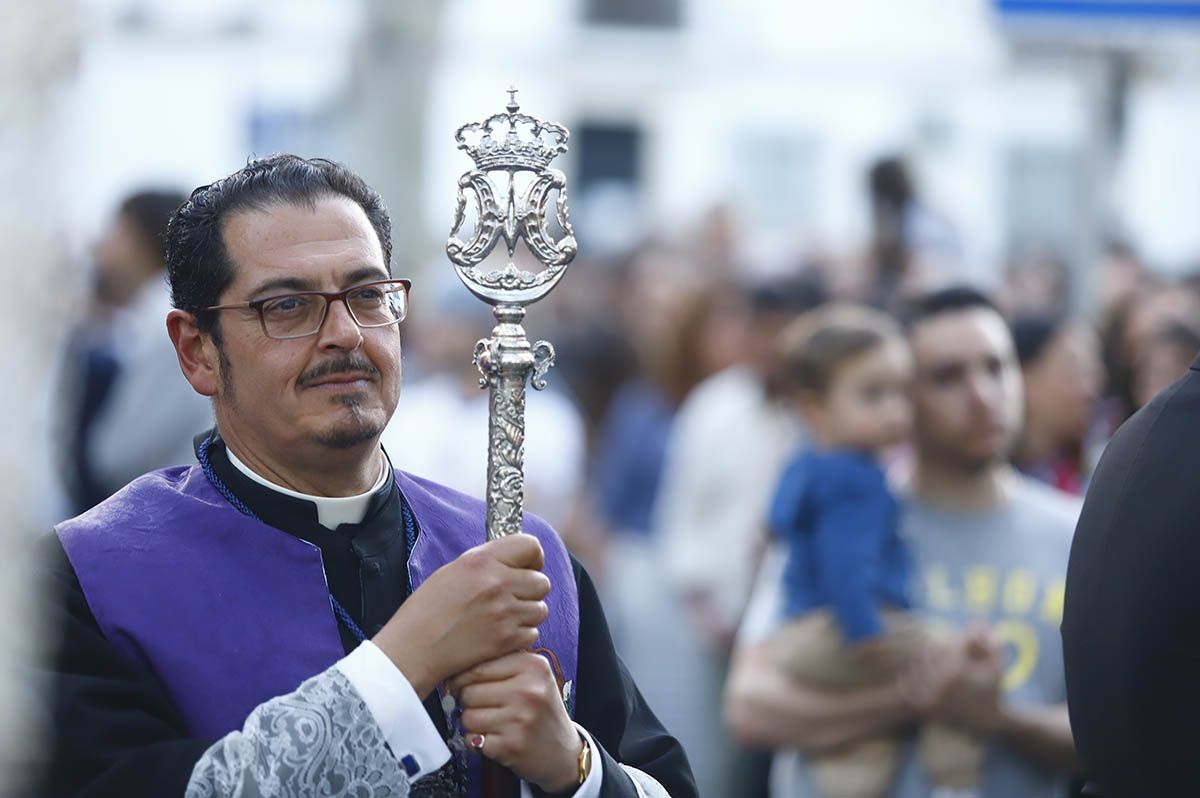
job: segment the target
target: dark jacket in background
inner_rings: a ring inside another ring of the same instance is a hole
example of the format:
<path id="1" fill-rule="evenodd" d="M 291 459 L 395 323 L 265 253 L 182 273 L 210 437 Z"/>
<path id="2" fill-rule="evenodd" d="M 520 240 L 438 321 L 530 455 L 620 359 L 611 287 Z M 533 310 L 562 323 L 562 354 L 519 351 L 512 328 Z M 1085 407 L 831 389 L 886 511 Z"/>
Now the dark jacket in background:
<path id="1" fill-rule="evenodd" d="M 1200 446 L 1200 358 L 1185 376 L 1158 396 L 1119 429 L 1101 459 L 1089 489 L 1073 543 L 1068 573 L 1062 630 L 1070 717 L 1077 748 L 1092 788 L 1106 798 L 1200 795 Z"/>

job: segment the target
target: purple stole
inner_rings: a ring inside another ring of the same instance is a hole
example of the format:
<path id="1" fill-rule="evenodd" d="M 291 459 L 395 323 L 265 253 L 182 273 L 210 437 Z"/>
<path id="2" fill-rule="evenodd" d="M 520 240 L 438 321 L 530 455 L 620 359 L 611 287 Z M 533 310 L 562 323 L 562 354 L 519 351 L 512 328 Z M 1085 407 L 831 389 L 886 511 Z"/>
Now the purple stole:
<path id="1" fill-rule="evenodd" d="M 156 674 L 182 715 L 192 736 L 214 740 L 242 726 L 251 711 L 266 700 L 289 693 L 345 655 L 330 602 L 319 548 L 240 513 L 215 490 L 198 466 L 168 468 L 142 476 L 88 512 L 55 528 L 105 638 Z M 432 482 L 396 470 L 395 478 L 418 523 L 419 537 L 409 559 L 409 575 L 414 591 L 437 569 L 486 539 L 484 503 Z M 540 628 L 539 646 L 552 652 L 570 693 L 568 707 L 573 708 L 577 663 L 579 614 L 577 588 L 567 551 L 553 529 L 538 517 L 525 514 L 525 532 L 536 535 L 545 550 L 545 572 L 551 581 L 550 617 Z"/>

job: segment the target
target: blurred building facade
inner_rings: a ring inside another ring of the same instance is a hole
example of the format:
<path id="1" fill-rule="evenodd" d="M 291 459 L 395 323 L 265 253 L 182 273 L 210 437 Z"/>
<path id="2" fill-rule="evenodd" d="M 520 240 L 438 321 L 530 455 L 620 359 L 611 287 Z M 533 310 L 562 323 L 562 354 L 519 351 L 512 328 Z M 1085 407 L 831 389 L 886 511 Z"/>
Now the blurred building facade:
<path id="1" fill-rule="evenodd" d="M 873 159 L 886 152 L 904 153 L 914 165 L 927 202 L 951 222 L 962 245 L 943 253 L 948 267 L 990 283 L 1006 259 L 1025 250 L 1049 249 L 1073 262 L 1087 262 L 1097 248 L 1093 204 L 1115 207 L 1102 232 L 1135 241 L 1164 270 L 1184 271 L 1200 251 L 1200 229 L 1189 222 L 1200 204 L 1200 152 L 1191 144 L 1200 128 L 1200 60 L 1191 31 L 1099 36 L 1073 31 L 1040 38 L 1012 34 L 989 2 L 758 0 L 736 4 L 707 0 L 526 2 L 519 9 L 479 0 L 403 4 L 317 0 L 180 4 L 156 0 L 89 0 L 68 158 L 76 182 L 68 205 L 74 229 L 94 230 L 115 197 L 132 184 L 168 180 L 190 186 L 230 171 L 251 155 L 286 149 L 344 159 L 378 184 L 398 218 L 398 252 L 415 260 L 435 250 L 448 229 L 455 181 L 469 162 L 451 144 L 456 126 L 498 110 L 513 83 L 530 112 L 568 124 L 574 136 L 567 164 L 584 244 L 603 252 L 650 232 L 687 230 L 717 204 L 733 206 L 749 234 L 742 255 L 752 267 L 769 270 L 798 252 L 842 251 L 863 238 L 869 223 L 862 174 Z M 1097 97 L 1108 83 L 1105 53 L 1129 52 L 1119 148 L 1096 152 Z"/>

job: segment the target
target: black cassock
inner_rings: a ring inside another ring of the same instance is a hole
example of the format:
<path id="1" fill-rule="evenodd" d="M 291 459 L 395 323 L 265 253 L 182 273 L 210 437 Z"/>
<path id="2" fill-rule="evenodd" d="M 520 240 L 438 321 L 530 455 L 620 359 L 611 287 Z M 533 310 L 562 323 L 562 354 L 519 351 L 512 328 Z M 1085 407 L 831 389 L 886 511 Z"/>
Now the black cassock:
<path id="1" fill-rule="evenodd" d="M 195 764 L 215 740 L 189 738 L 181 716 L 153 674 L 104 637 L 57 537 L 52 535 L 49 544 L 49 618 L 61 637 L 50 666 L 53 695 L 52 754 L 40 794 L 53 796 L 182 797 Z M 332 532 L 319 524 L 313 504 L 277 493 L 248 479 L 229 462 L 222 447 L 214 446 L 208 451 L 215 472 L 264 522 L 320 547 L 330 591 L 370 637 L 379 631 L 407 596 L 407 551 L 398 488 L 376 494 L 362 524 L 345 524 Z M 657 779 L 674 798 L 696 796 L 696 788 L 683 750 L 652 713 L 616 653 L 596 591 L 584 569 L 572 559 L 579 594 L 580 624 L 575 720 L 589 731 L 602 750 L 594 752 L 603 768 L 602 796 L 636 796 L 635 788 L 616 762 L 636 767 Z M 426 711 L 445 737 L 445 719 L 434 694 L 425 700 Z M 343 645 L 347 653 L 359 645 L 354 635 L 339 623 Z"/>
<path id="2" fill-rule="evenodd" d="M 1070 719 L 1077 748 L 1093 793 L 1112 798 L 1200 795 L 1200 482 L 1200 358 L 1188 373 L 1125 423 L 1107 447 L 1091 482 L 1073 543 L 1068 573 L 1062 629 Z"/>

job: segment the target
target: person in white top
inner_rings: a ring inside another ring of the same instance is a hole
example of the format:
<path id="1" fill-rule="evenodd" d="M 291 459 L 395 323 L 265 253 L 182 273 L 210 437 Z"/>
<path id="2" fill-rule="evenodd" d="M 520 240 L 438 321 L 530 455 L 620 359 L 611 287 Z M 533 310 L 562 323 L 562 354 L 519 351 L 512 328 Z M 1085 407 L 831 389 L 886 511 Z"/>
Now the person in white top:
<path id="1" fill-rule="evenodd" d="M 70 334 L 62 356 L 55 427 L 61 485 L 74 512 L 86 510 L 141 474 L 153 469 L 189 462 L 192 458 L 192 438 L 212 424 L 211 402 L 194 391 L 182 375 L 163 320 L 172 306 L 162 250 L 162 236 L 171 213 L 186 199 L 182 192 L 142 190 L 125 198 L 92 250 L 95 264 L 87 309 Z"/>
<path id="2" fill-rule="evenodd" d="M 780 361 L 776 353 L 777 334 L 799 314 L 816 306 L 824 296 L 820 286 L 806 278 L 790 278 L 760 285 L 748 291 L 749 327 L 740 362 L 703 381 L 685 400 L 673 422 L 655 513 L 655 533 L 661 545 L 663 570 L 685 616 L 682 623 L 662 631 L 671 641 L 662 652 L 677 687 L 674 702 L 659 702 L 659 712 L 679 731 L 693 758 L 702 792 L 725 792 L 733 764 L 721 724 L 720 692 L 728 649 L 750 590 L 771 492 L 788 455 L 799 445 L 802 433 L 798 419 L 775 400 Z"/>

